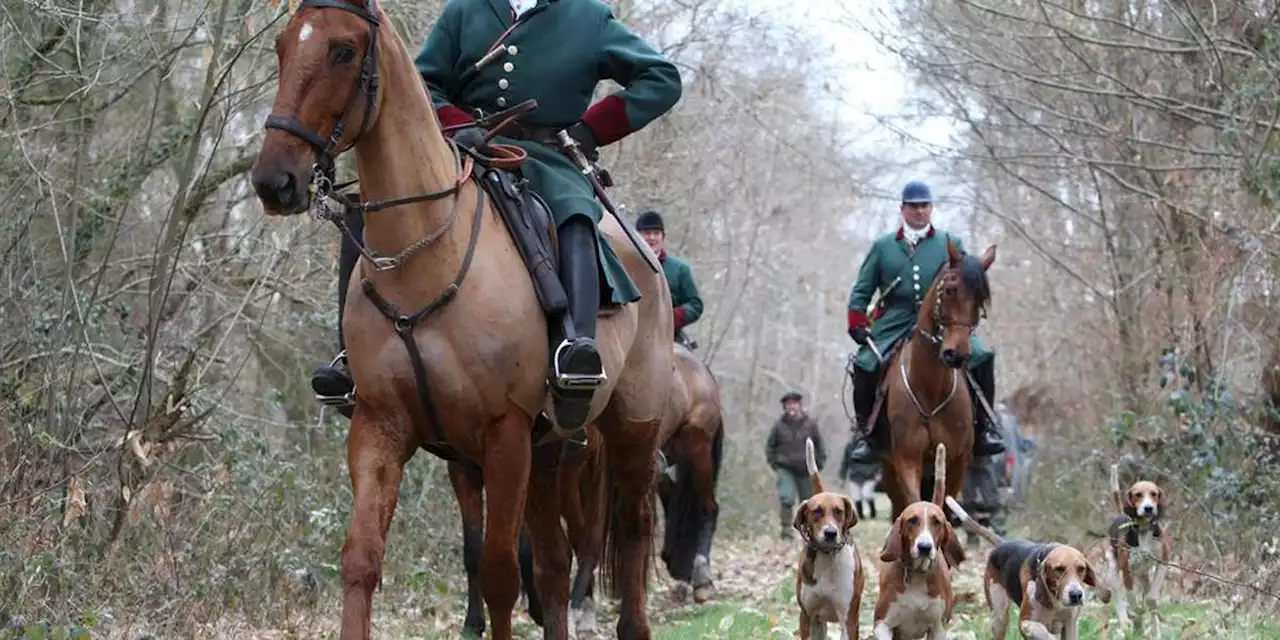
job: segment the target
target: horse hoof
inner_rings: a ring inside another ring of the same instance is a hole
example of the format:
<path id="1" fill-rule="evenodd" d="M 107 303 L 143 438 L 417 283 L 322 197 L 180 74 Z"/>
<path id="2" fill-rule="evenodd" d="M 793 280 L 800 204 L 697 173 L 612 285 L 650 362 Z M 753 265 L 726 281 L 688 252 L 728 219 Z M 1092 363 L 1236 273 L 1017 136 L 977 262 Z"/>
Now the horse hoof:
<path id="1" fill-rule="evenodd" d="M 707 584 L 705 585 L 694 588 L 693 595 L 695 603 L 702 604 L 711 599 L 715 593 L 715 588 L 713 584 Z"/>
<path id="2" fill-rule="evenodd" d="M 676 582 L 671 588 L 669 595 L 674 602 L 681 603 L 685 602 L 689 597 L 691 588 L 689 584 L 685 582 Z"/>

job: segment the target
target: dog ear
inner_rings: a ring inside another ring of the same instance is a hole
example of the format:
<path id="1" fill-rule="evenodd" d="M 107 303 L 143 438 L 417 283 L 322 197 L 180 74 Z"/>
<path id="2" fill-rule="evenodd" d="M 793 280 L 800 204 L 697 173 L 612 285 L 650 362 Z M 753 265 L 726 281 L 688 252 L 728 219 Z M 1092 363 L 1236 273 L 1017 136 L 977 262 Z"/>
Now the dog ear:
<path id="1" fill-rule="evenodd" d="M 1136 519 L 1138 515 L 1132 496 L 1132 489 L 1125 489 L 1122 495 L 1123 509 L 1123 513 L 1131 519 Z"/>
<path id="2" fill-rule="evenodd" d="M 795 514 L 792 525 L 796 530 L 804 536 L 806 535 L 804 530 L 807 525 L 808 512 L 810 507 L 808 500 L 801 503 Z"/>
<path id="3" fill-rule="evenodd" d="M 847 534 L 858 522 L 857 513 L 852 501 L 849 497 L 842 497 L 844 507 L 844 520 L 842 528 L 842 534 Z"/>
<path id="4" fill-rule="evenodd" d="M 889 563 L 897 562 L 902 556 L 903 547 L 902 543 L 901 522 L 901 516 L 895 520 L 880 552 L 880 559 L 882 562 Z"/>
<path id="5" fill-rule="evenodd" d="M 950 523 L 944 520 L 944 535 L 945 539 L 942 545 L 943 552 L 950 568 L 955 568 L 966 559 L 966 554 L 964 548 Z"/>

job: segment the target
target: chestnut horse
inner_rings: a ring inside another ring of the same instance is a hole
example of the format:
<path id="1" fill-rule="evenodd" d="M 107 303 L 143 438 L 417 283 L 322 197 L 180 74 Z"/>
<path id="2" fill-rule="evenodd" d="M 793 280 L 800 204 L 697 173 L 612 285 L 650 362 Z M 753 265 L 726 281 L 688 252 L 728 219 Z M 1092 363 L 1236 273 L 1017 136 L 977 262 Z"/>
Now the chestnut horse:
<path id="1" fill-rule="evenodd" d="M 963 370 L 970 352 L 970 336 L 977 327 L 989 300 L 990 292 L 986 272 L 995 259 L 995 245 L 990 246 L 980 258 L 961 254 L 955 244 L 948 241 L 949 261 L 938 272 L 922 300 L 915 327 L 891 357 L 886 367 L 885 416 L 889 428 L 890 444 L 887 457 L 882 458 L 883 484 L 892 504 L 891 518 L 896 518 L 906 506 L 921 500 L 921 486 L 926 479 L 925 470 L 935 466 L 932 458 L 938 444 L 946 445 L 946 494 L 954 497 L 959 494 L 972 458 L 974 410 L 969 391 L 969 381 Z"/>
<path id="2" fill-rule="evenodd" d="M 354 148 L 365 221 L 359 282 L 351 280 L 343 321 L 350 371 L 359 388 L 347 445 L 354 502 L 340 568 L 344 593 L 342 639 L 369 638 L 373 591 L 381 581 L 382 560 L 405 464 L 420 447 L 448 460 L 468 461 L 480 467 L 485 487 L 485 525 L 480 575 L 493 639 L 512 638 L 511 613 L 519 594 L 517 543 L 522 521 L 527 523 L 534 546 L 535 578 L 544 611 L 546 637 L 566 638 L 570 556 L 561 518 L 556 446 L 533 447 L 534 416 L 554 414 L 548 387 L 549 350 L 547 324 L 526 268 L 510 234 L 471 171 L 472 160 L 444 137 L 409 50 L 376 0 L 303 0 L 277 40 L 279 86 L 251 181 L 267 215 L 295 215 L 317 205 L 321 214 L 333 179 L 334 157 Z M 672 316 L 669 290 L 662 274 L 648 265 L 653 256 L 633 247 L 616 220 L 605 217 L 600 227 L 643 296 L 601 318 L 597 339 L 607 379 L 595 392 L 587 422 L 596 422 L 606 442 L 612 506 L 605 536 L 605 565 L 623 601 L 617 631 L 619 638 L 650 638 L 645 606 L 653 530 L 651 497 L 660 424 L 670 391 Z M 549 438 L 564 437 L 558 426 Z"/>

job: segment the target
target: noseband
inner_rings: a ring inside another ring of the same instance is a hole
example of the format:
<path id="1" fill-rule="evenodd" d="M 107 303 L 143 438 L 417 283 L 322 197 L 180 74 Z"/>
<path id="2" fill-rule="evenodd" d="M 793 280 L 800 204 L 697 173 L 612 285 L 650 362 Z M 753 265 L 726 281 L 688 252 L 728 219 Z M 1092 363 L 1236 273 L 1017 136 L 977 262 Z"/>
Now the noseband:
<path id="1" fill-rule="evenodd" d="M 922 328 L 917 328 L 918 333 L 936 348 L 940 348 L 943 340 L 943 332 L 948 328 L 953 327 L 966 328 L 971 335 L 976 330 L 980 321 L 986 314 L 985 308 L 980 310 L 979 322 L 968 323 L 955 321 L 949 318 L 944 318 L 942 314 L 942 303 L 947 294 L 947 290 L 944 286 L 935 294 L 931 313 L 932 333 L 927 332 Z"/>
<path id="2" fill-rule="evenodd" d="M 339 152 L 338 148 L 347 124 L 347 120 L 358 98 L 363 94 L 365 98 L 365 107 L 360 127 L 352 144 L 365 132 L 371 122 L 375 106 L 379 80 L 377 58 L 377 38 L 381 22 L 375 13 L 377 8 L 376 0 L 370 0 L 371 11 L 342 0 L 303 0 L 298 9 L 311 8 L 337 9 L 351 13 L 366 21 L 370 26 L 367 52 L 362 60 L 354 88 L 341 114 L 333 126 L 327 140 L 318 132 L 303 125 L 295 116 L 272 114 L 266 118 L 265 128 L 285 131 L 307 141 L 316 152 L 316 158 L 310 179 L 312 185 L 325 195 L 332 189 L 335 172 L 335 159 Z"/>

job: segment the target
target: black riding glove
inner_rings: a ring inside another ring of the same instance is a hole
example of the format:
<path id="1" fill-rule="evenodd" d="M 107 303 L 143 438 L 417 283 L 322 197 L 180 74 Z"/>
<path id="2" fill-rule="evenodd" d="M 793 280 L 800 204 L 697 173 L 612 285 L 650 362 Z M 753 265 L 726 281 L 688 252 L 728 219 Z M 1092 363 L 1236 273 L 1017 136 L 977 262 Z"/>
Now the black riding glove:
<path id="1" fill-rule="evenodd" d="M 565 130 L 575 141 L 586 158 L 594 163 L 599 160 L 598 146 L 595 135 L 587 125 L 581 120 Z"/>
<path id="2" fill-rule="evenodd" d="M 469 148 L 485 155 L 489 150 L 488 142 L 485 139 L 486 132 L 478 125 L 471 125 L 455 130 L 452 134 L 452 138 L 461 148 L 465 149 Z"/>
<path id="3" fill-rule="evenodd" d="M 860 345 L 865 345 L 869 336 L 867 329 L 864 327 L 857 327 L 848 329 L 848 334 L 854 342 Z"/>

